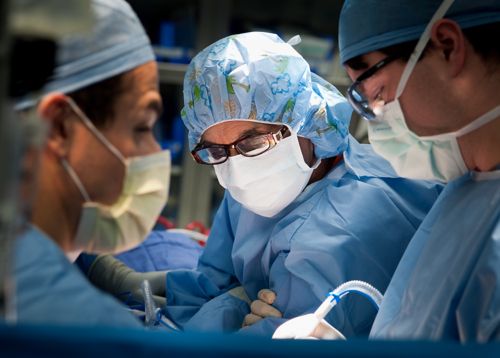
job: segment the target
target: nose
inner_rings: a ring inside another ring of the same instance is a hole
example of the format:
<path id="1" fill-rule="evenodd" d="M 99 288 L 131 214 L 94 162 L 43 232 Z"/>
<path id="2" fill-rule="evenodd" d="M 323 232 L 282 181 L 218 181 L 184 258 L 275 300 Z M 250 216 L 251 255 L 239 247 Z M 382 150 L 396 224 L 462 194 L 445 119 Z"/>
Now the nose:
<path id="1" fill-rule="evenodd" d="M 237 150 L 234 144 L 229 146 L 228 147 L 227 152 L 228 150 L 228 154 L 231 158 L 231 156 L 235 156 L 240 154 Z"/>

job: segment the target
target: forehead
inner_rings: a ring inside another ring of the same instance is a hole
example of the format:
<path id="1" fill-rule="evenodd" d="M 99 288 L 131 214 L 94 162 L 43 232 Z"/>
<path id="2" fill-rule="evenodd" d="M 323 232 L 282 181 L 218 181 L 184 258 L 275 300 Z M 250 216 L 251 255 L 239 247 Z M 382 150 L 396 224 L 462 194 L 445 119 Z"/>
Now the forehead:
<path id="1" fill-rule="evenodd" d="M 159 86 L 158 83 L 158 74 L 156 62 L 152 61 L 145 64 L 139 66 L 127 72 L 124 76 L 125 92 L 132 94 L 139 94 L 150 91 L 158 91 Z"/>
<path id="2" fill-rule="evenodd" d="M 233 121 L 226 121 L 220 122 L 210 127 L 202 134 L 201 141 L 217 144 L 228 144 L 233 142 L 245 135 L 253 132 L 256 133 L 267 133 L 276 131 L 283 125 L 279 124 L 257 122 L 252 120 L 235 120 Z"/>
<path id="3" fill-rule="evenodd" d="M 124 113 L 142 108 L 147 108 L 159 113 L 161 112 L 161 99 L 159 91 L 157 68 L 156 62 L 152 61 L 131 70 L 124 74 L 121 92 L 117 99 L 117 105 L 116 103 L 117 112 Z"/>

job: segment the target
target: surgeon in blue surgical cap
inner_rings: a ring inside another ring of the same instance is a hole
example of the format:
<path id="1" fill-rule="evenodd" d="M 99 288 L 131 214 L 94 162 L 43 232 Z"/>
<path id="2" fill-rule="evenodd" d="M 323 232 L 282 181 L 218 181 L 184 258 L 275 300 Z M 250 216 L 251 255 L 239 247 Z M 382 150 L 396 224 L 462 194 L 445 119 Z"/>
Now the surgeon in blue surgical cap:
<path id="1" fill-rule="evenodd" d="M 500 339 L 500 100 L 500 89 L 500 0 L 433 0 L 417 1 L 347 0 L 342 10 L 339 29 L 341 58 L 354 82 L 348 92 L 350 100 L 356 110 L 368 120 L 369 137 L 375 151 L 387 159 L 401 177 L 433 179 L 449 183 L 412 239 L 390 283 L 371 332 L 373 338 L 424 339 L 447 339 L 484 342 Z"/>
<path id="2" fill-rule="evenodd" d="M 361 145 L 347 133 L 352 108 L 333 86 L 311 72 L 307 63 L 293 47 L 272 33 L 252 32 L 224 38 L 206 48 L 192 60 L 185 77 L 182 117 L 189 134 L 189 146 L 197 163 L 212 166 L 219 182 L 227 191 L 214 219 L 207 245 L 196 270 L 173 270 L 166 274 L 166 314 L 184 330 L 235 331 L 247 324 L 246 332 L 270 336 L 283 320 L 314 310 L 323 300 L 328 290 L 348 280 L 364 280 L 384 291 L 407 244 L 440 191 L 440 186 L 426 181 L 419 182 L 399 178 L 385 161 L 373 153 L 369 145 Z M 326 318 L 347 336 L 367 335 L 376 313 L 368 301 L 353 297 Z M 259 310 L 267 302 L 272 311 L 270 316 L 259 320 L 268 310 Z M 262 289 L 261 298 L 273 296 L 272 302 L 258 299 Z"/>
<path id="3" fill-rule="evenodd" d="M 90 4 L 94 15 L 94 26 L 88 33 L 67 35 L 58 45 L 57 65 L 53 76 L 46 84 L 40 97 L 28 97 L 18 102 L 18 108 L 23 113 L 36 112 L 47 125 L 47 138 L 41 150 L 36 182 L 38 193 L 33 199 L 31 223 L 22 236 L 16 240 L 16 245 L 13 275 L 15 280 L 17 321 L 25 323 L 124 326 L 141 327 L 140 322 L 124 309 L 116 299 L 96 290 L 68 259 L 73 258 L 82 250 L 98 253 L 124 250 L 140 243 L 151 229 L 167 199 L 170 162 L 169 153 L 161 151 L 152 134 L 152 129 L 161 108 L 156 64 L 150 43 L 138 19 L 128 4 L 121 0 L 91 0 Z"/>

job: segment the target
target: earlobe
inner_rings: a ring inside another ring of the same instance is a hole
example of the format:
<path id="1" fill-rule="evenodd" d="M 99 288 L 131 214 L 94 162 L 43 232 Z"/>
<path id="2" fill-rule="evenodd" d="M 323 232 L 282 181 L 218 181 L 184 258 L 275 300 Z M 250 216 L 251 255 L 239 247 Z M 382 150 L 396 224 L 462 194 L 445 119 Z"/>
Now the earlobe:
<path id="1" fill-rule="evenodd" d="M 466 53 L 465 39 L 464 35 L 459 25 L 454 21 L 447 19 L 440 19 L 433 27 L 431 34 L 432 46 L 442 54 L 442 58 L 446 65 L 446 68 L 450 76 L 455 77 L 459 75 L 464 68 Z"/>
<path id="2" fill-rule="evenodd" d="M 46 143 L 46 149 L 50 151 L 53 154 L 61 158 L 66 157 L 69 149 L 72 135 L 72 128 L 71 113 L 68 109 L 65 95 L 59 93 L 45 95 L 38 104 L 37 111 L 40 118 L 47 122 L 49 128 Z"/>

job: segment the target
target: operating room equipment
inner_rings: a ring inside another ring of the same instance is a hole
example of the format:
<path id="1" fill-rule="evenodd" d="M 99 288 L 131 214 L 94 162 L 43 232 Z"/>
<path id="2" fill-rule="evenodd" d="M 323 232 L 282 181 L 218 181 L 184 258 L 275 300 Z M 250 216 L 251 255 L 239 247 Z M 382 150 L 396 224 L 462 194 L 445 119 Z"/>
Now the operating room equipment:
<path id="1" fill-rule="evenodd" d="M 374 305 L 377 310 L 381 304 L 383 296 L 375 287 L 365 282 L 356 280 L 352 280 L 342 284 L 328 294 L 327 297 L 314 313 L 301 316 L 288 320 L 277 329 L 273 335 L 274 339 L 312 339 L 316 338 L 327 339 L 345 339 L 344 335 L 328 323 L 325 319 L 327 315 L 344 297 L 350 293 L 355 293 L 363 295 Z"/>
<path id="2" fill-rule="evenodd" d="M 145 325 L 150 328 L 161 324 L 161 325 L 177 332 L 179 329 L 173 322 L 166 317 L 162 315 L 161 308 L 157 307 L 154 300 L 150 285 L 148 280 L 144 280 L 141 285 L 144 301 L 144 306 L 145 318 L 144 316 Z"/>

